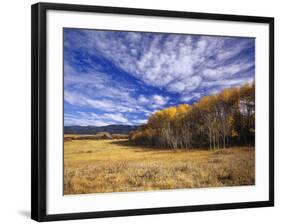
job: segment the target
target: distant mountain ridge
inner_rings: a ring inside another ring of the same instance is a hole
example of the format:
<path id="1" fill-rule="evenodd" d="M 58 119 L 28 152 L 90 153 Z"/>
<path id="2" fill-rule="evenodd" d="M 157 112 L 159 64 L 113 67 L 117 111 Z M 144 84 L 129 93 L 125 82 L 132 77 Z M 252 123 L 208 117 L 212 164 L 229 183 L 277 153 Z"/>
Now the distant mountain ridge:
<path id="1" fill-rule="evenodd" d="M 64 134 L 96 134 L 100 132 L 107 132 L 111 134 L 129 134 L 130 130 L 131 131 L 137 130 L 138 126 L 126 125 L 108 125 L 106 126 L 65 126 L 64 129 Z"/>

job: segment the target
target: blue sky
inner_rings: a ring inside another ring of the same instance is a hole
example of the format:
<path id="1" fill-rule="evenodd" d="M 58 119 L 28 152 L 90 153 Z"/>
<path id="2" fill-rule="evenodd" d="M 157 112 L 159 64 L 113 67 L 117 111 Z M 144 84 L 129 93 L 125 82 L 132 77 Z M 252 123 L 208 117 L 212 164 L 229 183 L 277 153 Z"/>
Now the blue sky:
<path id="1" fill-rule="evenodd" d="M 219 92 L 223 89 L 236 86 L 240 86 L 246 82 L 253 82 L 255 73 L 255 38 L 229 37 L 190 35 L 107 31 L 78 29 L 64 28 L 64 118 L 65 126 L 74 125 L 85 126 L 89 125 L 100 126 L 112 124 L 123 124 L 138 125 L 146 122 L 147 118 L 156 111 L 167 107 L 184 103 L 191 104 L 198 101 L 201 97 Z"/>

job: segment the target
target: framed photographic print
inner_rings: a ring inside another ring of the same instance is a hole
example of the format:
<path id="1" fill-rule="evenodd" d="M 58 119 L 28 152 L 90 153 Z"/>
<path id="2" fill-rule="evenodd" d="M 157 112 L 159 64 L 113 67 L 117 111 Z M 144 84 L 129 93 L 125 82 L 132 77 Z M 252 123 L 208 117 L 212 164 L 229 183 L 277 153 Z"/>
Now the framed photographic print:
<path id="1" fill-rule="evenodd" d="M 32 5 L 32 220 L 44 221 L 184 212 L 270 206 L 274 205 L 274 18 L 186 12 L 46 3 Z"/>

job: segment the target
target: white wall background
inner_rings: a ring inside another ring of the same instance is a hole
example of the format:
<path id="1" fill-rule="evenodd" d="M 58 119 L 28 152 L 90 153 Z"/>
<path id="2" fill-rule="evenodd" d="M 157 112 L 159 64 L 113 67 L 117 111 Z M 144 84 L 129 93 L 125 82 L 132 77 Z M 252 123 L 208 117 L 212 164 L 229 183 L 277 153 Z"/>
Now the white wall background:
<path id="1" fill-rule="evenodd" d="M 1 1 L 0 14 L 0 94 L 0 223 L 36 223 L 30 219 L 30 113 L 30 5 L 37 1 L 11 0 Z M 281 209 L 280 186 L 281 188 L 280 155 L 281 140 L 280 131 L 281 126 L 280 119 L 281 110 L 280 103 L 281 92 L 280 65 L 280 45 L 281 35 L 280 26 L 281 18 L 279 0 L 252 1 L 248 0 L 174 0 L 97 0 L 59 0 L 63 3 L 70 3 L 142 8 L 147 8 L 201 12 L 267 16 L 275 17 L 275 107 L 275 139 L 275 156 L 276 204 L 275 208 L 261 208 L 203 212 L 174 214 L 111 218 L 91 220 L 78 220 L 59 223 L 86 223 L 109 224 L 120 223 L 124 224 L 135 223 L 213 223 L 219 224 L 224 223 L 232 224 L 243 223 L 277 223 L 280 218 Z"/>

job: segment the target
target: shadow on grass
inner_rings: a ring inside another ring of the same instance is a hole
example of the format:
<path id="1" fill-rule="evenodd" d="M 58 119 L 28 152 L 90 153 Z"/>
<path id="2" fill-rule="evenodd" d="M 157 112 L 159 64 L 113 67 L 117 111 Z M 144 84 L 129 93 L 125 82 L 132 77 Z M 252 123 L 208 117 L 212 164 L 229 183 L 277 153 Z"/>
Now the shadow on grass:
<path id="1" fill-rule="evenodd" d="M 145 145 L 146 144 L 140 145 L 139 145 L 128 140 L 129 139 L 125 139 L 123 140 L 113 141 L 109 143 L 115 145 L 116 145 L 128 148 L 129 149 L 134 150 L 134 152 L 150 152 L 159 153 L 184 152 L 204 151 L 206 151 L 208 150 L 203 148 L 193 149 L 177 149 L 163 148 L 155 146 Z"/>
<path id="2" fill-rule="evenodd" d="M 125 139 L 123 140 L 113 141 L 109 143 L 111 144 L 121 146 L 130 149 L 134 150 L 135 152 L 152 151 L 150 152 L 161 151 L 168 152 L 175 151 L 167 148 L 161 148 L 153 146 L 145 145 L 139 145 L 132 142 L 127 139 Z"/>

